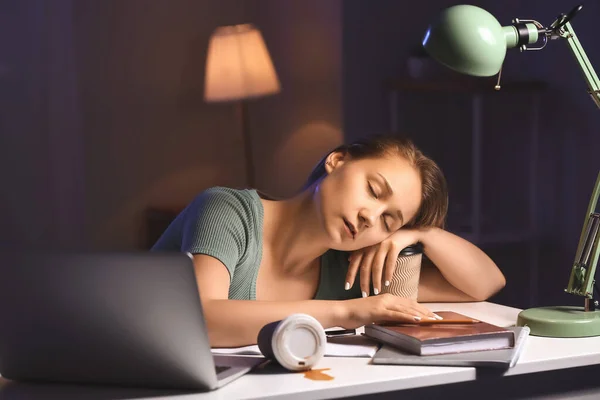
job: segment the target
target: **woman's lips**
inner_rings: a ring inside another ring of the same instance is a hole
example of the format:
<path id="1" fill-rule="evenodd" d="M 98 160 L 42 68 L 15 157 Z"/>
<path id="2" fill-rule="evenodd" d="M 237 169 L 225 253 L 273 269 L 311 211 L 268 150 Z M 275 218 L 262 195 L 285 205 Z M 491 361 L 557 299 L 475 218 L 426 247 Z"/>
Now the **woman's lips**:
<path id="1" fill-rule="evenodd" d="M 355 238 L 353 228 L 349 222 L 345 219 L 343 219 L 344 223 L 345 230 L 348 235 L 353 239 Z"/>

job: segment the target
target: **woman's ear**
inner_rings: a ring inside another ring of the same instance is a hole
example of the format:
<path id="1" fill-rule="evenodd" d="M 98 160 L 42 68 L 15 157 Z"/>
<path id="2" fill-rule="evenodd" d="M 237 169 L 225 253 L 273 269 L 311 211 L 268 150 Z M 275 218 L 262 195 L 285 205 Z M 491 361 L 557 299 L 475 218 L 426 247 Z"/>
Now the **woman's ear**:
<path id="1" fill-rule="evenodd" d="M 335 169 L 341 166 L 345 161 L 347 157 L 347 155 L 342 152 L 331 152 L 326 158 L 325 165 L 325 169 L 328 174 L 329 174 Z"/>

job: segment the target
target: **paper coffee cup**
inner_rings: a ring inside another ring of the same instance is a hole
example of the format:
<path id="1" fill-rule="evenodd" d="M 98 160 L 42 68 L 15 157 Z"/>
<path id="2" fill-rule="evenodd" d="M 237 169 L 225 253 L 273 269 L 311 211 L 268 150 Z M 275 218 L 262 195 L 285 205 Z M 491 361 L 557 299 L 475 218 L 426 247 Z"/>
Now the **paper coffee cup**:
<path id="1" fill-rule="evenodd" d="M 397 296 L 416 300 L 418 296 L 418 287 L 419 283 L 423 249 L 421 245 L 419 244 L 404 248 L 398 257 L 392 279 L 389 286 L 385 286 L 385 279 L 382 280 L 382 293 L 389 293 Z"/>
<path id="2" fill-rule="evenodd" d="M 324 329 L 320 323 L 312 316 L 305 314 L 292 314 L 283 320 L 270 323 L 264 326 L 259 333 L 257 341 L 260 350 L 266 358 L 274 359 L 285 368 L 292 371 L 299 371 L 311 369 L 324 355 L 326 343 L 326 337 Z"/>

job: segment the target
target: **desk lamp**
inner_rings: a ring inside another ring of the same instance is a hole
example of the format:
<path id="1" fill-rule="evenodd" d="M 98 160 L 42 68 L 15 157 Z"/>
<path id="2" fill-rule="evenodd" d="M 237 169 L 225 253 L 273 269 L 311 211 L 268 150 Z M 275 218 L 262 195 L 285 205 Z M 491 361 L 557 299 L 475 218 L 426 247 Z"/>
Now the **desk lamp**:
<path id="1" fill-rule="evenodd" d="M 501 26 L 494 16 L 479 7 L 468 5 L 457 5 L 444 10 L 426 32 L 422 44 L 430 56 L 442 64 L 460 73 L 477 76 L 492 76 L 498 74 L 498 81 L 494 89 L 499 90 L 502 65 L 508 48 L 517 48 L 521 51 L 542 50 L 550 40 L 565 39 L 580 67 L 589 89 L 589 93 L 596 105 L 600 108 L 600 81 L 586 55 L 570 23 L 574 16 L 582 9 L 581 4 L 566 14 L 561 14 L 548 28 L 534 20 L 524 20 L 514 19 L 511 25 Z M 573 337 L 600 336 L 600 310 L 596 309 L 599 305 L 594 293 L 594 288 L 599 291 L 594 279 L 600 252 L 599 242 L 600 214 L 596 207 L 600 193 L 600 173 L 599 173 L 585 217 L 582 231 L 566 292 L 575 295 L 584 297 L 584 307 L 560 306 L 531 308 L 523 311 L 518 315 L 517 326 L 530 326 L 532 335 L 554 337 Z M 536 47 L 530 46 L 539 43 Z"/>

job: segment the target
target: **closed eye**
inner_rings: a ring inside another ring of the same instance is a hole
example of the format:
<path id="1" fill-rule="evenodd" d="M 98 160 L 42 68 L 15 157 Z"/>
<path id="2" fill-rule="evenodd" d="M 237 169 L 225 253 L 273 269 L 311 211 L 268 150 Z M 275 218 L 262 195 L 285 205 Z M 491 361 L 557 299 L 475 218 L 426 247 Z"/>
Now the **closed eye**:
<path id="1" fill-rule="evenodd" d="M 369 190 L 372 196 L 376 199 L 380 198 L 379 197 L 375 192 L 373 188 L 373 187 L 369 181 L 368 186 Z"/>
<path id="2" fill-rule="evenodd" d="M 383 221 L 386 231 L 391 233 L 391 230 L 386 218 L 385 219 L 385 215 L 382 215 Z"/>

